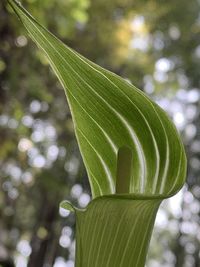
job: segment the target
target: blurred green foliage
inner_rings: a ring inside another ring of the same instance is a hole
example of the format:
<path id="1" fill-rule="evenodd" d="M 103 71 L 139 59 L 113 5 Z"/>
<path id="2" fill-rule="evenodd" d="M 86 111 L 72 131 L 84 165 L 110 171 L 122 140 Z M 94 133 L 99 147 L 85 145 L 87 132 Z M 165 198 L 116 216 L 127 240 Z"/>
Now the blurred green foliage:
<path id="1" fill-rule="evenodd" d="M 199 205 L 200 195 L 200 120 L 199 116 L 200 58 L 200 32 L 199 1 L 159 0 L 92 0 L 25 0 L 21 3 L 43 24 L 67 44 L 90 59 L 103 66 L 128 79 L 140 88 L 142 88 L 168 111 L 182 134 L 188 152 L 189 162 L 187 191 L 183 191 L 180 206 L 181 213 L 177 215 L 172 213 L 166 203 L 161 210 L 168 225 L 174 224 L 174 228 L 157 226 L 155 232 L 149 257 L 149 266 L 191 267 L 200 265 L 200 257 L 199 253 L 200 241 L 199 231 L 200 209 Z M 60 256 L 69 261 L 64 266 L 72 266 L 74 251 L 74 232 L 69 231 L 74 228 L 74 217 L 58 210 L 59 202 L 67 198 L 80 207 L 88 202 L 90 193 L 85 170 L 76 143 L 71 117 L 62 88 L 50 69 L 44 56 L 30 40 L 20 23 L 2 0 L 0 6 L 0 148 L 0 177 L 1 181 L 0 202 L 0 263 L 4 267 L 7 260 L 15 261 L 16 267 L 29 266 L 60 266 L 56 263 Z"/>

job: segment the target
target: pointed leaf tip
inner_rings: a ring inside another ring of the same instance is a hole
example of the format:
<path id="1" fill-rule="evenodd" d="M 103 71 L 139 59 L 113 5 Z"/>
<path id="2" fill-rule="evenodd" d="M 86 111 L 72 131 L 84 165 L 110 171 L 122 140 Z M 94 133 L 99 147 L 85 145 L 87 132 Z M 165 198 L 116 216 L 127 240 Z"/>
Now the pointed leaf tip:
<path id="1" fill-rule="evenodd" d="M 184 148 L 176 128 L 163 110 L 142 92 L 118 76 L 100 67 L 86 59 L 65 45 L 43 27 L 20 5 L 14 0 L 8 0 L 28 31 L 31 37 L 44 52 L 48 58 L 51 65 L 65 89 L 74 122 L 76 135 L 86 168 L 89 176 L 92 192 L 94 197 L 119 192 L 118 183 L 123 175 L 118 173 L 116 182 L 116 175 L 118 151 L 121 147 L 128 147 L 131 149 L 133 156 L 132 164 L 126 165 L 129 170 L 123 169 L 128 172 L 129 182 L 123 185 L 122 191 L 132 194 L 151 195 L 159 195 L 164 198 L 173 195 L 181 188 L 185 181 L 186 171 L 186 158 Z"/>

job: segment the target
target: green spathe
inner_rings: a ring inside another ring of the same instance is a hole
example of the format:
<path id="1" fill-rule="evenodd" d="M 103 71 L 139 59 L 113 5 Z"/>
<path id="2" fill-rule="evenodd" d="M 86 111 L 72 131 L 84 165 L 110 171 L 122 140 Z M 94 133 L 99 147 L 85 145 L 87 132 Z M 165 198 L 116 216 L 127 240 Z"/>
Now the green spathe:
<path id="1" fill-rule="evenodd" d="M 21 20 L 28 31 L 30 36 L 44 52 L 63 86 L 71 109 L 76 135 L 80 149 L 88 174 L 92 193 L 94 199 L 84 211 L 75 209 L 77 221 L 77 240 L 76 267 L 125 267 L 129 266 L 142 267 L 145 263 L 146 254 L 157 210 L 162 199 L 172 196 L 184 185 L 186 170 L 186 158 L 183 145 L 175 127 L 165 112 L 142 92 L 120 77 L 91 62 L 64 44 L 42 26 L 15 0 L 7 0 Z M 74 210 L 71 204 L 64 202 L 61 207 Z"/>
<path id="2" fill-rule="evenodd" d="M 51 65 L 62 84 L 65 90 L 71 110 L 76 134 L 80 148 L 89 177 L 92 192 L 94 197 L 107 194 L 112 194 L 116 192 L 116 180 L 117 158 L 118 150 L 122 147 L 129 147 L 132 151 L 133 156 L 131 176 L 127 193 L 155 195 L 160 195 L 164 197 L 168 197 L 176 193 L 182 186 L 185 180 L 186 166 L 186 160 L 184 148 L 176 129 L 165 112 L 142 92 L 120 77 L 96 65 L 75 52 L 60 41 L 43 27 L 19 4 L 13 0 L 8 0 L 28 31 L 31 37 L 44 52 L 48 58 Z"/>
<path id="3" fill-rule="evenodd" d="M 149 243 L 156 215 L 159 206 L 162 200 L 154 198 L 147 198 L 141 199 L 137 197 L 126 195 L 113 195 L 111 196 L 105 196 L 96 198 L 88 205 L 86 209 L 82 210 L 74 208 L 76 217 L 76 267 L 112 267 L 140 267 L 144 266 Z M 68 209 L 68 202 L 62 202 L 61 207 Z"/>

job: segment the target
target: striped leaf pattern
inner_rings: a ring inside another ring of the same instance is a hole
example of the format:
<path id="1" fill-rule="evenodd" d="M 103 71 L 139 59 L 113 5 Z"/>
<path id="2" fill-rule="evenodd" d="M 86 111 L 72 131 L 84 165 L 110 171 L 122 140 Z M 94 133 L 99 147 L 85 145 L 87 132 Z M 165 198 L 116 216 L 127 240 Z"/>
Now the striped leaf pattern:
<path id="1" fill-rule="evenodd" d="M 116 193 L 116 185 L 117 155 L 120 148 L 125 146 L 131 149 L 133 155 L 131 166 L 131 175 L 126 193 L 146 195 L 156 195 L 168 197 L 174 194 L 180 189 L 184 182 L 186 169 L 186 161 L 184 149 L 178 134 L 173 124 L 163 110 L 151 100 L 142 92 L 120 77 L 94 64 L 65 45 L 38 23 L 20 4 L 13 0 L 8 0 L 29 32 L 30 36 L 44 52 L 48 58 L 51 65 L 62 84 L 65 90 L 72 114 L 74 123 L 75 130 L 79 145 L 89 178 L 93 196 L 94 197 Z"/>
<path id="2" fill-rule="evenodd" d="M 176 193 L 184 184 L 186 169 L 186 160 L 184 148 L 176 129 L 164 111 L 142 92 L 120 77 L 94 64 L 65 45 L 43 27 L 15 0 L 7 0 L 17 14 L 28 31 L 30 36 L 44 52 L 63 86 L 71 109 L 77 139 L 89 177 L 92 193 L 94 198 L 84 211 L 75 208 L 68 202 L 62 202 L 60 206 L 76 213 L 76 267 L 143 267 L 152 231 L 157 210 L 162 200 Z"/>
<path id="3" fill-rule="evenodd" d="M 90 203 L 86 209 L 82 211 L 76 209 L 76 267 L 140 267 L 144 266 L 149 242 L 153 227 L 156 214 L 161 201 L 162 200 L 153 198 L 151 199 L 139 198 L 134 200 L 125 196 L 116 196 L 114 197 L 101 197 L 97 198 Z"/>

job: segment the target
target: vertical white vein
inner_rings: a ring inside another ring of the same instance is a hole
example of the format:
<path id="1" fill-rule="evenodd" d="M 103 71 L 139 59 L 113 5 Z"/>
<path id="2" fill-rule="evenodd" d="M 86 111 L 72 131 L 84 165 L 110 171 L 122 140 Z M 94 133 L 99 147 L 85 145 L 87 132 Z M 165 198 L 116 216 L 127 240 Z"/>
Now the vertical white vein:
<path id="1" fill-rule="evenodd" d="M 167 137 L 166 140 L 166 162 L 164 170 L 161 181 L 161 184 L 159 190 L 159 194 L 160 194 L 164 193 L 166 181 L 167 181 L 167 177 L 169 166 L 169 142 Z M 166 130 L 165 133 L 166 135 Z"/>
<path id="2" fill-rule="evenodd" d="M 117 155 L 118 148 L 117 147 L 114 143 L 110 137 L 106 132 L 94 119 L 86 110 L 77 99 L 72 93 L 69 89 L 68 91 L 70 94 L 75 100 L 81 108 L 87 115 L 97 126 L 102 132 L 106 138 L 112 148 L 113 152 Z M 48 55 L 45 49 L 43 49 L 43 47 L 39 45 L 41 49 L 45 51 L 46 56 L 47 56 L 49 61 L 50 61 L 53 68 L 57 74 L 57 75 L 59 78 L 61 83 L 64 88 L 68 88 L 65 82 L 62 77 L 62 76 L 59 75 L 59 72 L 57 68 L 51 59 Z M 37 41 L 33 35 L 31 34 L 30 34 L 32 37 L 36 42 L 37 44 Z M 44 35 L 42 36 L 47 40 Z M 60 56 L 62 55 L 57 52 Z M 37 27 L 38 31 L 40 30 Z M 43 34 L 40 31 L 41 35 Z M 70 110 L 72 110 L 71 107 Z"/>
<path id="3" fill-rule="evenodd" d="M 115 154 L 116 156 L 117 154 L 118 149 L 117 147 L 110 137 L 106 132 L 94 119 L 86 110 L 81 104 L 78 100 L 72 93 L 69 89 L 68 91 L 69 93 L 74 99 L 81 108 L 87 115 L 96 125 L 102 132 L 106 138 L 106 139 L 112 148 L 112 149 Z M 65 87 L 67 87 L 66 84 Z"/>
<path id="4" fill-rule="evenodd" d="M 145 223 L 145 225 L 144 228 L 146 228 L 145 232 L 143 236 L 142 241 L 141 239 L 139 240 L 140 244 L 136 247 L 140 247 L 139 253 L 137 250 L 137 260 L 135 264 L 136 267 L 138 266 L 138 263 L 141 259 L 141 255 L 144 244 L 148 234 L 149 234 L 150 227 L 152 226 L 152 219 L 148 221 L 148 225 L 146 225 L 146 222 L 144 220 L 144 218 L 142 218 L 141 221 Z M 152 212 L 151 208 L 148 209 L 149 213 L 149 217 L 152 216 Z M 144 210 L 144 212 L 148 212 L 146 211 Z M 141 228 L 143 228 L 142 225 Z M 131 258 L 130 261 L 131 263 Z"/>
<path id="5" fill-rule="evenodd" d="M 137 110 L 140 114 L 144 120 L 150 132 L 153 142 L 155 150 L 156 156 L 156 169 L 154 177 L 154 183 L 153 187 L 155 188 L 156 187 L 159 176 L 160 166 L 160 156 L 157 142 L 152 129 L 148 121 L 142 112 L 139 108 L 132 100 L 129 96 L 125 94 L 123 90 L 118 86 L 104 74 L 92 66 L 77 53 L 72 50 L 72 49 L 67 47 L 68 49 L 84 63 L 96 72 L 102 76 L 107 80 L 124 95 L 124 96 Z M 153 108 L 153 109 L 158 117 L 159 121 L 162 123 L 159 116 L 158 116 L 157 112 L 153 106 L 150 100 L 143 94 L 138 90 L 136 91 L 145 98 Z M 164 132 L 165 130 L 163 126 Z M 64 50 L 63 51 L 64 53 Z"/>
<path id="6" fill-rule="evenodd" d="M 99 220 L 102 216 L 101 210 L 105 210 L 105 207 L 101 205 L 99 210 L 98 205 L 96 209 L 93 206 L 93 211 L 98 211 L 98 214 L 95 216 L 96 220 L 94 224 L 93 221 L 94 223 L 92 216 L 90 218 L 90 223 L 91 227 L 89 229 L 89 233 L 87 236 L 86 244 L 90 243 L 89 244 L 89 248 L 87 260 L 88 263 L 91 264 L 91 259 L 93 259 L 93 255 L 92 254 L 95 244 L 96 239 L 96 235 L 93 233 L 96 233 L 99 225 Z M 90 238 L 91 236 L 91 241 L 89 242 L 87 241 L 89 236 Z M 90 234 L 91 233 L 92 231 L 92 234 Z M 100 228 L 99 230 L 101 230 Z M 88 246 L 87 244 L 86 246 Z M 88 264 L 87 266 L 89 266 Z"/>
<path id="7" fill-rule="evenodd" d="M 119 89 L 120 89 L 116 84 L 111 81 L 108 77 L 96 69 L 94 68 L 84 60 L 76 53 L 72 50 L 73 49 L 67 48 L 76 55 L 81 60 L 91 68 L 102 75 L 103 76 L 111 83 L 116 87 Z M 55 49 L 44 35 L 32 22 L 33 21 L 29 20 L 32 24 L 40 33 L 43 37 L 49 44 L 60 56 L 73 72 L 74 71 L 76 75 L 77 74 L 74 70 L 73 68 L 70 67 L 70 66 L 62 55 L 57 51 Z M 148 123 L 148 122 L 144 116 L 143 114 L 143 116 L 148 127 L 152 136 L 153 141 L 155 148 L 156 153 L 157 161 L 159 164 L 159 153 L 156 141 L 150 126 Z M 154 191 L 157 183 L 159 172 L 159 166 L 157 166 L 155 175 L 154 186 L 153 185 Z M 109 136 L 104 130 L 104 135 L 105 135 L 107 140 L 108 140 L 112 147 L 115 151 L 116 153 L 116 146 L 114 146 L 112 142 L 110 142 Z M 167 173 L 168 166 L 166 161 L 165 169 L 163 177 L 165 178 L 161 180 L 165 180 Z M 144 95 L 138 90 L 139 93 L 149 101 L 149 103 L 151 103 L 145 95 Z M 88 84 L 88 86 L 92 89 L 90 85 L 78 75 L 84 82 Z M 128 127 L 129 133 L 133 132 L 129 130 L 132 128 Z M 169 149 L 167 145 L 167 152 L 169 155 Z M 161 123 L 160 116 L 159 118 L 159 119 Z M 133 134 L 130 135 L 133 137 Z M 163 126 L 164 132 L 165 130 Z M 119 91 L 123 92 L 122 90 Z M 130 101 L 134 104 L 131 100 Z M 44 49 L 43 49 L 44 51 L 46 50 Z M 162 191 L 162 189 L 159 190 Z M 103 100 L 105 101 L 104 98 Z M 168 155 L 167 158 L 168 160 Z M 101 97 L 100 95 L 99 97 Z"/>
<path id="8" fill-rule="evenodd" d="M 116 87 L 124 94 L 126 98 L 128 98 L 133 105 L 138 109 L 145 120 L 146 123 L 150 131 L 153 141 L 156 153 L 157 161 L 157 166 L 152 189 L 153 193 L 155 193 L 157 188 L 156 187 L 158 182 L 159 176 L 159 172 L 160 168 L 159 163 L 160 165 L 160 156 L 157 143 L 154 135 L 150 125 L 149 124 L 147 120 L 144 116 L 143 114 L 135 104 L 118 86 L 104 74 L 92 66 L 77 53 L 75 52 L 70 48 L 69 49 L 70 51 L 78 57 L 80 57 L 78 58 L 92 69 L 101 75 L 109 81 L 112 85 Z M 165 183 L 166 182 L 169 165 L 169 146 L 168 137 L 165 128 L 161 119 L 157 111 L 154 106 L 145 94 L 141 94 L 143 93 L 139 91 L 141 90 L 137 90 L 138 93 L 146 99 L 146 100 L 151 106 L 158 118 L 161 124 L 165 135 L 166 143 L 166 161 L 163 174 L 162 177 L 159 178 L 163 181 L 165 181 L 162 184 L 162 188 L 160 188 L 159 193 L 161 193 L 163 192 Z"/>
<path id="9" fill-rule="evenodd" d="M 103 98 L 78 74 L 74 70 L 69 64 L 66 60 L 52 45 L 44 35 L 31 21 L 32 25 L 38 30 L 43 37 L 48 43 L 52 48 L 63 60 L 74 73 L 77 76 L 94 92 L 98 97 L 102 99 L 107 106 L 110 107 L 111 111 L 112 109 L 118 117 L 123 123 L 124 124 L 133 140 L 134 141 L 137 148 L 138 155 L 141 161 L 140 160 L 141 166 L 141 173 L 142 178 L 141 185 L 141 194 L 144 190 L 144 184 L 146 177 L 145 178 L 146 172 L 146 163 L 142 148 L 137 136 L 131 126 L 123 116 L 118 112 Z M 108 172 L 108 170 L 107 166 L 101 156 L 101 161 L 104 167 L 106 172 Z M 116 86 L 113 82 L 112 84 L 116 87 Z M 140 155 L 143 154 L 142 156 Z"/>
<path id="10" fill-rule="evenodd" d="M 135 231 L 136 228 L 140 219 L 140 215 L 138 213 L 136 219 L 134 222 L 131 232 L 130 232 L 125 246 L 123 252 L 123 254 L 122 254 L 120 262 L 119 267 L 123 267 L 125 265 L 123 264 L 125 259 L 126 259 L 126 253 L 129 247 L 130 243 L 131 239 L 132 241 L 132 236 L 135 235 L 136 232 Z M 144 205 L 139 203 L 135 208 L 135 209 L 141 206 L 142 207 Z M 142 212 L 142 208 L 141 207 L 141 212 Z"/>
<path id="11" fill-rule="evenodd" d="M 82 131 L 77 127 L 77 129 L 79 132 L 84 138 L 96 154 L 99 159 L 101 163 L 109 183 L 111 191 L 112 192 L 114 193 L 115 192 L 114 183 L 113 185 L 114 177 L 113 179 L 112 174 L 110 170 L 100 154 L 96 149 L 90 142 Z"/>
<path id="12" fill-rule="evenodd" d="M 182 159 L 183 154 L 183 150 L 181 148 L 181 152 L 180 156 L 178 169 L 177 173 L 176 178 L 173 182 L 173 185 L 171 187 L 169 192 L 168 193 L 168 194 L 172 194 L 175 186 L 177 185 L 177 181 L 179 177 L 181 169 Z"/>
<path id="13" fill-rule="evenodd" d="M 119 232 L 121 227 L 124 222 L 124 217 L 127 212 L 126 209 L 121 215 L 121 217 L 118 222 L 117 228 L 113 239 L 112 241 L 112 245 L 110 249 L 109 247 L 109 256 L 107 260 L 107 265 L 105 266 L 110 267 L 110 262 L 112 255 L 114 247 L 116 243 L 117 240 L 118 242 L 117 238 L 119 238 Z"/>
<path id="14" fill-rule="evenodd" d="M 142 146 L 136 134 L 133 129 L 127 121 L 121 114 L 117 113 L 117 115 L 121 120 L 127 129 L 136 147 L 137 152 L 139 159 L 141 167 L 140 188 L 140 193 L 143 193 L 145 188 L 145 181 L 147 177 L 146 176 L 146 161 Z"/>
<path id="15" fill-rule="evenodd" d="M 92 172 L 88 166 L 88 170 L 90 177 L 91 175 L 93 179 L 92 179 L 96 184 L 98 188 L 100 195 L 103 195 L 103 193 L 100 186 L 98 181 L 94 174 Z M 93 189 L 94 188 L 90 189 L 93 190 Z"/>
<path id="16" fill-rule="evenodd" d="M 102 242 L 103 240 L 105 235 L 105 231 L 107 228 L 108 223 L 110 220 L 109 216 L 106 216 L 106 217 L 103 215 L 102 214 L 102 218 L 107 218 L 105 219 L 106 221 L 104 225 L 103 229 L 101 233 L 101 237 L 99 243 L 98 242 L 98 247 L 96 259 L 95 266 L 93 267 L 98 267 L 98 265 L 100 261 L 99 257 L 100 259 L 102 256 L 100 253 L 100 252 L 102 248 Z M 106 208 L 105 209 L 106 211 Z"/>

